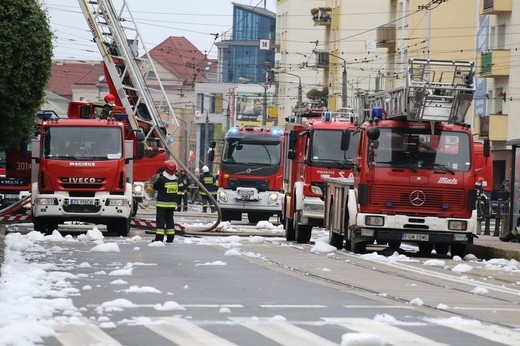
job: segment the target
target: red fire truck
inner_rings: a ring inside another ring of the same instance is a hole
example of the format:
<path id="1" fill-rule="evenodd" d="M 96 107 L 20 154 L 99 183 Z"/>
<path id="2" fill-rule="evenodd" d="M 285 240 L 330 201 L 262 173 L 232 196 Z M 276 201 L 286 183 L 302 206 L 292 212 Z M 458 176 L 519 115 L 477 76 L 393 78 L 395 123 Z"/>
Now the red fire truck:
<path id="1" fill-rule="evenodd" d="M 26 158 L 21 158 L 18 151 L 6 155 L 6 152 L 0 152 L 0 210 L 1 210 L 17 202 L 28 195 L 31 187 L 30 175 L 22 173 L 24 172 L 30 172 L 30 161 Z"/>
<path id="2" fill-rule="evenodd" d="M 32 185 L 31 194 L 32 218 L 35 230 L 44 233 L 51 233 L 58 225 L 68 221 L 76 221 L 107 225 L 107 230 L 126 237 L 129 232 L 133 202 L 132 188 L 134 149 L 136 154 L 135 158 L 140 159 L 144 154 L 144 132 L 133 132 L 128 125 L 128 115 L 121 113 L 107 120 L 91 119 L 64 119 L 50 120 L 50 113 L 44 112 L 39 114 L 41 120 L 36 138 L 32 139 L 31 158 Z"/>
<path id="3" fill-rule="evenodd" d="M 225 136 L 219 175 L 218 179 L 219 187 L 217 194 L 217 201 L 221 209 L 222 221 L 241 220 L 243 213 L 247 213 L 249 223 L 256 223 L 262 220 L 269 220 L 270 216 L 280 214 L 281 210 L 282 166 L 283 129 L 276 127 L 231 127 Z"/>
<path id="4" fill-rule="evenodd" d="M 283 188 L 284 194 L 282 204 L 282 218 L 285 228 L 286 240 L 301 243 L 306 243 L 311 239 L 312 226 L 323 226 L 324 208 L 325 178 L 333 177 L 338 178 L 351 176 L 357 149 L 355 138 L 357 138 L 357 127 L 353 121 L 353 114 L 345 113 L 334 114 L 323 109 L 310 108 L 304 112 L 300 111 L 294 122 L 286 122 L 285 139 L 286 147 L 284 152 Z M 352 145 L 346 150 L 340 150 L 340 143 L 344 132 L 350 133 L 352 137 Z"/>
<path id="5" fill-rule="evenodd" d="M 366 246 L 375 242 L 388 244 L 390 248 L 399 248 L 401 242 L 410 242 L 418 244 L 420 254 L 430 254 L 434 247 L 438 254 L 447 254 L 450 248 L 452 255 L 464 255 L 468 244 L 472 243 L 476 230 L 477 214 L 475 209 L 477 192 L 475 186 L 478 175 L 475 159 L 473 136 L 469 125 L 463 121 L 474 96 L 474 66 L 473 62 L 412 59 L 408 65 L 406 86 L 368 95 L 368 108 L 372 111 L 367 121 L 359 127 L 359 140 L 345 136 L 342 142 L 343 148 L 358 142 L 354 187 L 330 180 L 328 184 L 326 220 L 331 245 L 341 248 L 345 239 L 347 248 L 356 253 L 365 251 Z M 489 141 L 485 140 L 483 147 L 483 156 L 489 157 Z"/>

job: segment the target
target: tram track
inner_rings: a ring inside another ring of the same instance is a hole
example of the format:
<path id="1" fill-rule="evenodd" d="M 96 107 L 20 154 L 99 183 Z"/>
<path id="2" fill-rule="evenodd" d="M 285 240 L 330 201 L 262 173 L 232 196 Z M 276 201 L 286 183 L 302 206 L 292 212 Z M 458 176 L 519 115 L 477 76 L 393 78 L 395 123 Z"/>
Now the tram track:
<path id="1" fill-rule="evenodd" d="M 415 308 L 422 309 L 426 312 L 444 313 L 463 318 L 477 319 L 483 322 L 501 325 L 507 327 L 512 327 L 505 321 L 496 321 L 496 314 L 484 314 L 485 310 L 492 310 L 494 306 L 497 310 L 504 311 L 508 310 L 512 313 L 520 313 L 520 290 L 506 286 L 509 282 L 497 280 L 493 283 L 487 282 L 476 276 L 466 273 L 461 277 L 438 270 L 422 268 L 399 262 L 391 263 L 363 258 L 355 254 L 346 253 L 323 254 L 311 252 L 308 244 L 304 246 L 289 246 L 295 251 L 319 258 L 319 260 L 309 260 L 314 263 L 326 261 L 331 265 L 330 261 L 335 262 L 335 268 L 340 268 L 341 272 L 350 274 L 340 277 L 332 275 L 335 270 L 328 271 L 324 273 L 307 269 L 303 266 L 291 264 L 286 260 L 287 256 L 278 259 L 261 253 L 263 261 L 280 269 L 318 282 L 325 283 L 341 289 L 346 289 L 355 291 L 394 303 L 411 305 L 410 294 L 413 294 L 413 289 L 403 293 L 398 290 L 394 292 L 382 292 L 382 290 L 390 290 L 390 287 L 373 281 L 373 277 L 379 277 L 383 283 L 393 282 L 397 285 L 404 282 L 409 282 L 421 287 L 421 292 L 428 291 L 434 291 L 452 302 L 460 302 L 461 307 L 454 306 L 446 309 L 439 308 L 439 303 L 431 304 L 427 300 Z M 478 295 L 468 290 L 472 285 L 486 288 L 491 293 L 484 295 Z M 370 279 L 364 280 L 348 280 L 358 275 L 363 275 L 363 273 L 370 273 Z M 463 306 L 466 304 L 481 306 L 468 308 Z"/>

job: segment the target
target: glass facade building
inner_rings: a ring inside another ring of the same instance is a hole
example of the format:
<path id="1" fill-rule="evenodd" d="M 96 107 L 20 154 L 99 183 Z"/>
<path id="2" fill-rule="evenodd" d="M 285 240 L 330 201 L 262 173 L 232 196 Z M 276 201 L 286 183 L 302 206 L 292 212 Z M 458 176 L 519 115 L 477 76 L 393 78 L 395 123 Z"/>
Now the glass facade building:
<path id="1" fill-rule="evenodd" d="M 232 32 L 223 36 L 221 41 L 216 44 L 219 49 L 219 74 L 221 82 L 238 83 L 240 78 L 246 78 L 254 83 L 266 83 L 266 70 L 274 67 L 274 50 L 269 47 L 261 47 L 262 40 L 268 40 L 274 43 L 276 27 L 276 14 L 263 8 L 233 3 L 233 28 Z"/>

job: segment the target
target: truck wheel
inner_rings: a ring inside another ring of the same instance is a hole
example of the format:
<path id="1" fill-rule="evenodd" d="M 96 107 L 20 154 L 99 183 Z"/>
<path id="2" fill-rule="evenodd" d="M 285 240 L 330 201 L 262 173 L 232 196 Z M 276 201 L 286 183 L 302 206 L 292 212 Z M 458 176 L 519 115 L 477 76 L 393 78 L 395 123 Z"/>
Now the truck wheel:
<path id="1" fill-rule="evenodd" d="M 132 212 L 131 216 L 134 217 L 136 216 L 138 209 L 138 203 L 135 199 L 133 202 L 132 208 Z"/>
<path id="2" fill-rule="evenodd" d="M 120 236 L 127 236 L 129 232 L 130 228 L 130 218 L 126 218 L 124 219 L 120 219 L 114 220 L 107 224 L 107 231 L 112 234 L 116 234 Z"/>
<path id="3" fill-rule="evenodd" d="M 343 236 L 331 230 L 329 230 L 329 243 L 330 245 L 335 247 L 339 250 L 341 250 L 343 247 Z"/>
<path id="4" fill-rule="evenodd" d="M 257 224 L 260 220 L 261 221 L 265 219 L 265 216 L 261 213 L 254 212 L 250 212 L 249 214 L 248 212 L 248 219 L 249 223 L 253 224 Z"/>
<path id="5" fill-rule="evenodd" d="M 293 223 L 293 219 L 286 218 L 285 221 L 285 236 L 287 241 L 294 241 L 295 239 L 295 232 Z"/>
<path id="6" fill-rule="evenodd" d="M 301 211 L 298 211 L 294 220 L 294 227 L 296 242 L 299 243 L 307 243 L 310 241 L 312 229 L 312 226 L 308 225 L 302 225 L 299 223 L 300 219 L 300 215 Z"/>
<path id="7" fill-rule="evenodd" d="M 451 246 L 451 256 L 460 256 L 462 259 L 466 254 L 466 252 L 467 244 L 456 243 L 452 243 Z"/>
<path id="8" fill-rule="evenodd" d="M 221 217 L 222 221 L 231 221 L 231 217 L 230 212 L 221 209 Z"/>
<path id="9" fill-rule="evenodd" d="M 418 244 L 419 252 L 420 255 L 431 255 L 431 253 L 433 249 L 433 245 L 434 244 L 425 242 L 426 243 L 420 243 Z"/>
<path id="10" fill-rule="evenodd" d="M 366 252 L 366 242 L 356 242 L 356 238 L 355 233 L 352 233 L 352 236 L 350 242 L 350 251 L 354 253 L 362 253 Z"/>
<path id="11" fill-rule="evenodd" d="M 130 226 L 131 218 L 127 218 L 122 220 L 120 226 L 121 226 L 118 230 L 118 235 L 121 236 L 125 237 L 128 236 L 130 228 Z"/>
<path id="12" fill-rule="evenodd" d="M 448 252 L 449 248 L 449 244 L 441 243 L 437 244 L 435 244 L 435 249 L 437 254 L 440 255 L 446 255 Z"/>
<path id="13" fill-rule="evenodd" d="M 47 228 L 46 224 L 39 218 L 33 218 L 33 224 L 34 230 L 43 234 L 46 234 Z"/>

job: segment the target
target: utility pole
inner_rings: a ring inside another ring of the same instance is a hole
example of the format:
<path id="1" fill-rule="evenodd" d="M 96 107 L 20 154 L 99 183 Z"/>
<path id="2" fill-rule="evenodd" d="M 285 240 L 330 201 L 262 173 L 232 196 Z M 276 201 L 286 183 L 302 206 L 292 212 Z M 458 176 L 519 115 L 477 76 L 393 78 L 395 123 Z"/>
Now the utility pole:
<path id="1" fill-rule="evenodd" d="M 347 108 L 348 95 L 347 84 L 347 77 L 346 64 L 346 60 L 343 58 L 339 56 L 335 55 L 331 53 L 328 53 L 329 55 L 334 57 L 343 61 L 342 83 L 342 96 L 341 94 L 342 102 L 342 108 Z"/>
<path id="2" fill-rule="evenodd" d="M 203 146 L 204 152 L 204 166 L 207 166 L 208 164 L 208 157 L 209 137 L 209 114 L 208 110 L 205 110 L 206 112 L 205 126 L 204 141 L 204 148 Z"/>
<path id="3" fill-rule="evenodd" d="M 267 90 L 269 86 L 268 84 L 264 84 L 263 86 L 264 90 L 263 96 L 263 100 L 262 119 L 262 126 L 266 126 L 267 116 Z"/>

